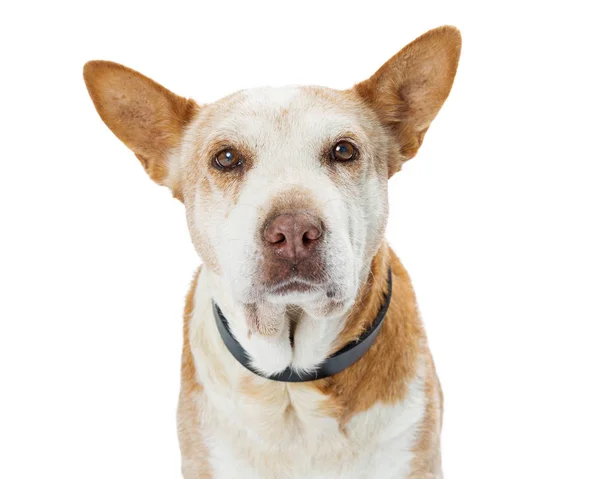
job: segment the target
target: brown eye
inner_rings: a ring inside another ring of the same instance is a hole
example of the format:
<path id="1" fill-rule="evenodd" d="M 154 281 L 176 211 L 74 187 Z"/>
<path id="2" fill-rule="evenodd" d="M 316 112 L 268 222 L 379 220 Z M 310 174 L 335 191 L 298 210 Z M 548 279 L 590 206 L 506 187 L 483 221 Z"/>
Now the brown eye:
<path id="1" fill-rule="evenodd" d="M 353 159 L 356 157 L 357 151 L 356 147 L 348 141 L 339 141 L 334 147 L 331 151 L 331 155 L 333 160 L 340 161 L 348 161 Z"/>
<path id="2" fill-rule="evenodd" d="M 218 153 L 215 157 L 215 162 L 218 167 L 224 169 L 231 169 L 241 165 L 242 161 L 242 157 L 239 151 L 232 148 L 226 148 Z"/>

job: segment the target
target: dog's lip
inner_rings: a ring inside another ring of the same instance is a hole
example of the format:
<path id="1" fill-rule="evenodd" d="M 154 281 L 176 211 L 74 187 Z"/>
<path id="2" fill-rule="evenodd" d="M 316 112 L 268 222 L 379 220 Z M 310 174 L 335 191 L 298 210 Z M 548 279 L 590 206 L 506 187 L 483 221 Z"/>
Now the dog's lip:
<path id="1" fill-rule="evenodd" d="M 298 278 L 294 278 L 283 282 L 281 282 L 268 289 L 270 294 L 282 295 L 292 293 L 304 293 L 313 292 L 320 289 L 320 285 L 313 282 L 308 281 Z"/>

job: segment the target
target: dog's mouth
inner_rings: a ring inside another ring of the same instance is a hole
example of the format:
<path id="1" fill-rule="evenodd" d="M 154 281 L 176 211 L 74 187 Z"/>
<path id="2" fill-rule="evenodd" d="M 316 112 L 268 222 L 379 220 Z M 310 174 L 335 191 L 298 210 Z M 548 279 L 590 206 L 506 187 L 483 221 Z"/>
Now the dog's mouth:
<path id="1" fill-rule="evenodd" d="M 332 301 L 336 302 L 346 300 L 339 289 L 334 283 L 329 283 L 317 282 L 297 277 L 296 277 L 280 282 L 267 288 L 266 292 L 268 296 L 277 301 L 283 299 L 287 299 L 290 295 L 296 299 L 305 299 L 322 297 L 323 301 Z"/>
<path id="2" fill-rule="evenodd" d="M 271 295 L 280 296 L 284 296 L 289 294 L 300 293 L 313 293 L 321 291 L 322 287 L 314 283 L 300 279 L 296 278 L 277 284 L 270 288 L 268 292 Z"/>

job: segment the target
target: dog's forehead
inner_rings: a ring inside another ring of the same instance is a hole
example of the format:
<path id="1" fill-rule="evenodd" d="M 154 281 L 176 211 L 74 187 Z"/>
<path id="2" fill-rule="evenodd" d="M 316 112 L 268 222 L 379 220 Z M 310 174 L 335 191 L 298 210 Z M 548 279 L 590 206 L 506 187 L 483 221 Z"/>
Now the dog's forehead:
<path id="1" fill-rule="evenodd" d="M 327 110 L 331 113 L 348 113 L 348 104 L 351 97 L 348 92 L 317 86 L 285 86 L 281 87 L 262 87 L 242 90 L 232 95 L 229 100 L 237 103 L 243 109 L 256 114 L 273 114 L 285 110 L 293 113 L 300 114 L 308 110 Z"/>
<path id="2" fill-rule="evenodd" d="M 307 140 L 313 137 L 361 129 L 360 120 L 361 106 L 357 99 L 348 92 L 313 86 L 288 86 L 284 87 L 262 87 L 240 91 L 214 104 L 216 109 L 211 126 L 215 132 L 229 132 L 255 139 L 280 133 L 293 137 L 302 132 Z"/>

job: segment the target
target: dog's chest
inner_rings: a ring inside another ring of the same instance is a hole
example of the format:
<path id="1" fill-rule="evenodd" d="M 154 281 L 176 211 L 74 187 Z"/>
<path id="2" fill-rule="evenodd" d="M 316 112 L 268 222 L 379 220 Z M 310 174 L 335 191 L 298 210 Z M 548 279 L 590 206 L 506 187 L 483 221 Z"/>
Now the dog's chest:
<path id="1" fill-rule="evenodd" d="M 233 359 L 224 346 L 212 322 L 202 322 L 201 318 L 210 318 L 211 303 L 198 295 L 194 317 L 190 329 L 190 338 L 198 383 L 203 387 L 194 398 L 198 405 L 201 440 L 214 479 L 338 479 L 405 478 L 409 476 L 420 426 L 424 417 L 426 400 L 423 377 L 419 374 L 408 385 L 407 392 L 402 401 L 391 404 L 376 402 L 366 409 L 353 415 L 348 421 L 341 423 L 336 417 L 335 403 L 311 384 L 288 384 L 265 380 L 249 373 Z"/>
<path id="2" fill-rule="evenodd" d="M 419 423 L 424 411 L 420 399 L 413 396 L 410 407 L 407 402 L 395 405 L 376 404 L 367 411 L 358 414 L 343 426 L 328 414 L 326 397 L 315 391 L 306 390 L 292 391 L 275 383 L 273 387 L 262 395 L 223 399 L 216 404 L 207 394 L 200 399 L 205 418 L 209 418 L 203 426 L 203 436 L 209 452 L 211 466 L 215 479 L 235 478 L 254 479 L 311 478 L 332 479 L 403 478 L 409 475 Z"/>

